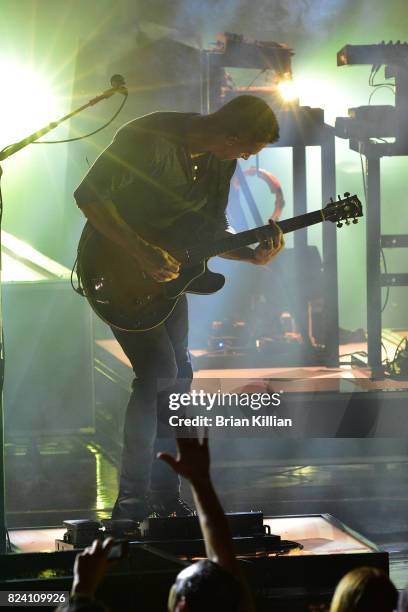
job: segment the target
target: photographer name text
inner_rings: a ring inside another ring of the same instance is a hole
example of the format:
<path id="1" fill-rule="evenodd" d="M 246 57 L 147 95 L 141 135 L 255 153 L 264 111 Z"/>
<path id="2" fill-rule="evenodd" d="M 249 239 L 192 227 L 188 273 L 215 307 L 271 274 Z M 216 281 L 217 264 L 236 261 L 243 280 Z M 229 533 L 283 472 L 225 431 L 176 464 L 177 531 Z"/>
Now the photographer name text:
<path id="1" fill-rule="evenodd" d="M 173 427 L 203 427 L 207 428 L 212 427 L 262 427 L 267 428 L 292 427 L 293 423 L 291 418 L 284 418 L 273 415 L 252 415 L 250 418 L 246 417 L 223 416 L 219 415 L 211 417 L 200 415 L 193 417 L 181 417 L 177 415 L 173 415 L 169 417 L 169 424 Z"/>

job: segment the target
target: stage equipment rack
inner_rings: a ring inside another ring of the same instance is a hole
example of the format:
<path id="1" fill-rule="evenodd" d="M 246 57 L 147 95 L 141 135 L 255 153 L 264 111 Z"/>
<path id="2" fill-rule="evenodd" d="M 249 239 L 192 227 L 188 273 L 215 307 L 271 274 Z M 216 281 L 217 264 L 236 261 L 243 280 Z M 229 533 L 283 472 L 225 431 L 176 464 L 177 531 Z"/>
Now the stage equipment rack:
<path id="1" fill-rule="evenodd" d="M 300 106 L 296 103 L 285 106 L 281 103 L 276 107 L 276 97 L 266 95 L 265 99 L 276 112 L 280 128 L 280 137 L 278 142 L 269 146 L 273 148 L 288 147 L 292 149 L 292 159 L 294 216 L 301 215 L 307 212 L 306 146 L 319 146 L 321 151 L 321 192 L 324 206 L 336 193 L 335 158 L 335 130 L 324 122 L 324 110 Z M 239 36 L 226 33 L 215 49 L 203 52 L 202 61 L 203 72 L 202 83 L 202 113 L 210 113 L 222 105 L 222 86 L 226 67 L 251 68 L 261 70 L 273 70 L 283 78 L 291 78 L 291 59 L 293 52 L 289 47 L 272 42 L 267 43 L 255 41 L 250 43 Z M 324 364 L 329 367 L 339 367 L 339 328 L 337 246 L 336 225 L 329 223 L 322 223 L 322 250 L 324 293 Z M 237 164 L 237 174 L 241 188 L 255 222 L 258 226 L 264 223 L 240 165 Z M 307 258 L 308 240 L 307 228 L 294 233 L 294 248 L 302 260 Z M 303 338 L 307 340 L 309 323 L 307 310 L 297 316 L 299 329 Z M 246 92 L 237 91 L 236 96 Z M 253 93 L 250 87 L 246 93 Z M 257 168 L 259 164 L 257 155 Z"/>
<path id="2" fill-rule="evenodd" d="M 381 273 L 381 250 L 385 248 L 408 248 L 408 234 L 381 234 L 381 158 L 386 157 L 408 156 L 408 115 L 407 111 L 408 99 L 408 44 L 399 42 L 373 45 L 346 45 L 337 54 L 337 65 L 371 65 L 373 78 L 381 66 L 385 64 L 385 78 L 395 78 L 395 106 L 365 106 L 349 109 L 349 117 L 336 119 L 336 135 L 349 140 L 350 149 L 366 157 L 366 247 L 367 321 L 368 365 L 371 369 L 373 378 L 380 378 L 384 376 L 381 351 L 382 321 L 382 287 L 408 286 L 408 273 Z M 387 139 L 395 138 L 395 142 L 386 142 Z M 382 143 L 372 139 L 383 139 Z"/>

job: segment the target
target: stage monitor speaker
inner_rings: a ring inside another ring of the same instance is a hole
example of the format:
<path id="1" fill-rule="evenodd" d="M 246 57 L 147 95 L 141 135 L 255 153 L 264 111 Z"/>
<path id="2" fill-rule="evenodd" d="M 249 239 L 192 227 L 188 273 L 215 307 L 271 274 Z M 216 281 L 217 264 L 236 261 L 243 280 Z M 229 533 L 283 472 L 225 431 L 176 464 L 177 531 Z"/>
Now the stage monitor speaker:
<path id="1" fill-rule="evenodd" d="M 5 348 L 5 374 L 4 397 L 6 436 L 17 434 L 49 434 L 76 431 L 94 426 L 93 347 L 91 329 L 91 312 L 86 300 L 75 293 L 67 280 L 48 280 L 36 282 L 12 282 L 3 284 L 3 305 Z"/>

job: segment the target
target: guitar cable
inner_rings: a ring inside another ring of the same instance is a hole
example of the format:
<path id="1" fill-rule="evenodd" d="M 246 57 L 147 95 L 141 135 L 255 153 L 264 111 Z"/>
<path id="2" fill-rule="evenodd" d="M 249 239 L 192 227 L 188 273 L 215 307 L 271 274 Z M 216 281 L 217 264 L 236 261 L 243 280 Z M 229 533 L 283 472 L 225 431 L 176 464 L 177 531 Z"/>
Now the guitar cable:
<path id="1" fill-rule="evenodd" d="M 78 141 L 89 137 L 103 130 L 111 124 L 121 112 L 128 98 L 128 93 L 124 93 L 124 98 L 119 107 L 109 121 L 99 128 L 87 134 L 80 136 L 72 138 L 60 140 L 50 141 L 37 141 L 33 143 L 38 145 L 45 144 L 51 144 L 66 143 Z"/>
<path id="2" fill-rule="evenodd" d="M 85 296 L 85 294 L 81 280 L 81 279 L 78 268 L 78 255 L 77 253 L 73 266 L 71 270 L 70 279 L 71 286 L 72 288 L 75 292 L 83 297 Z M 74 285 L 74 274 L 76 274 L 77 280 L 77 286 Z"/>

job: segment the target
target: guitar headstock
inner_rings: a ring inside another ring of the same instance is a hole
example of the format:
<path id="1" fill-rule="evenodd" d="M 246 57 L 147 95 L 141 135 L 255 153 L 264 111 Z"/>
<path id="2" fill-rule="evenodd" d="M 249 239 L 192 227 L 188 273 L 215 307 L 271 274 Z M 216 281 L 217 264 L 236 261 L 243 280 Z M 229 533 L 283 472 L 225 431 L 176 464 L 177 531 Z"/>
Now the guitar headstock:
<path id="1" fill-rule="evenodd" d="M 325 220 L 329 221 L 336 222 L 338 227 L 342 227 L 344 220 L 346 225 L 350 225 L 350 218 L 355 225 L 358 221 L 358 218 L 363 216 L 362 205 L 360 201 L 356 195 L 351 196 L 350 193 L 346 192 L 343 199 L 339 194 L 337 201 L 331 200 L 322 211 Z"/>

